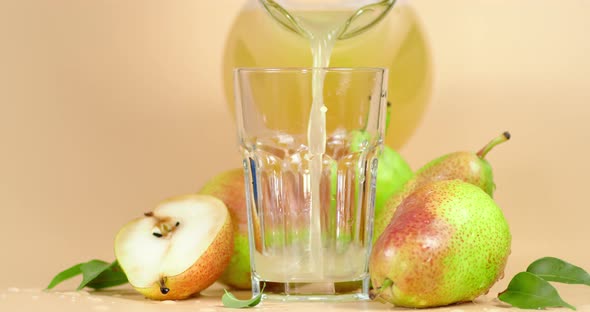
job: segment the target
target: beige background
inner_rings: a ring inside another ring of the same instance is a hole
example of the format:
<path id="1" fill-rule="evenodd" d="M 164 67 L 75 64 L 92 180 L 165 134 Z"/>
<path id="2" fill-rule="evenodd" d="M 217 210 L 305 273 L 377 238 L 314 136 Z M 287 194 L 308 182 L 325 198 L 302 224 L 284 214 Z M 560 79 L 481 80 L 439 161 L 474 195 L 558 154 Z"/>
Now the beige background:
<path id="1" fill-rule="evenodd" d="M 225 35 L 244 1 L 149 1 L 0 0 L 0 196 L 2 247 L 0 262 L 0 287 L 43 287 L 56 272 L 74 263 L 94 258 L 113 259 L 112 240 L 118 228 L 168 196 L 195 191 L 212 175 L 240 164 L 231 117 L 226 109 L 221 82 L 221 59 Z M 514 139 L 490 154 L 498 186 L 496 198 L 510 222 L 515 242 L 506 275 L 512 275 L 538 257 L 553 254 L 590 269 L 590 238 L 588 192 L 590 172 L 590 39 L 590 2 L 581 0 L 539 1 L 412 0 L 431 42 L 436 74 L 435 92 L 425 118 L 409 144 L 401 150 L 414 168 L 443 153 L 461 149 L 476 150 L 502 130 L 511 130 Z M 507 278 L 497 285 L 498 289 L 506 285 Z"/>

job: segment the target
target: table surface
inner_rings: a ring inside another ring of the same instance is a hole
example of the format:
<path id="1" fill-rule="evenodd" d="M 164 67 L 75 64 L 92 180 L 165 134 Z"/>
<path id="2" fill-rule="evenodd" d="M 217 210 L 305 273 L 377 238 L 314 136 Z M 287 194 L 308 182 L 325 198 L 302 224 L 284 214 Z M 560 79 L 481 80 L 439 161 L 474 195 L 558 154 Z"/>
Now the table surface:
<path id="1" fill-rule="evenodd" d="M 200 295 L 186 300 L 178 301 L 155 301 L 149 300 L 127 287 L 110 290 L 89 292 L 85 291 L 76 292 L 71 290 L 57 291 L 42 291 L 41 289 L 11 288 L 0 290 L 0 311 L 123 311 L 130 312 L 139 311 L 143 312 L 156 311 L 183 311 L 204 312 L 225 311 L 229 310 L 222 306 L 221 299 L 223 292 L 221 285 L 215 284 Z M 288 303 L 264 301 L 254 310 L 289 311 L 348 311 L 352 310 L 361 311 L 377 311 L 392 310 L 391 305 L 368 301 L 364 302 L 330 303 L 314 302 Z M 433 310 L 441 312 L 485 311 L 489 312 L 514 311 L 521 311 L 495 299 L 491 294 L 476 299 L 474 303 L 466 303 L 431 309 L 425 309 L 421 311 Z M 561 296 L 580 311 L 590 311 L 590 290 L 583 286 L 568 285 L 559 288 Z M 243 298 L 248 296 L 250 292 L 236 292 L 237 296 Z M 552 308 L 551 311 L 569 310 L 564 308 Z M 407 310 L 402 308 L 392 308 L 396 310 Z"/>
<path id="2" fill-rule="evenodd" d="M 146 312 L 153 311 L 187 311 L 200 312 L 229 311 L 222 305 L 223 285 L 216 283 L 198 295 L 186 300 L 174 301 L 155 301 L 147 299 L 127 285 L 100 291 L 75 291 L 79 278 L 74 278 L 59 285 L 52 291 L 45 291 L 38 287 L 26 287 L 14 282 L 7 287 L 0 286 L 0 311 L 106 311 Z M 563 240 L 547 241 L 532 240 L 528 241 L 517 240 L 512 243 L 512 252 L 508 259 L 504 277 L 493 286 L 487 294 L 478 298 L 472 303 L 466 303 L 424 310 L 434 310 L 438 312 L 484 311 L 489 312 L 516 311 L 520 309 L 513 308 L 497 299 L 497 294 L 505 289 L 513 276 L 524 269 L 533 261 L 543 256 L 556 255 L 568 261 L 588 269 L 586 264 L 588 257 L 586 248 L 571 248 L 585 241 L 571 240 L 567 242 Z M 311 302 L 291 302 L 287 303 L 264 301 L 254 310 L 292 311 L 365 311 L 404 310 L 403 308 L 395 308 L 391 305 L 368 301 L 364 302 L 331 303 Z M 573 285 L 553 283 L 563 300 L 576 307 L 578 311 L 590 311 L 590 287 L 583 285 Z M 233 292 L 238 298 L 245 299 L 250 297 L 250 291 Z M 551 311 L 568 310 L 564 308 L 550 308 Z M 40 281 L 35 284 L 44 286 L 48 281 Z"/>

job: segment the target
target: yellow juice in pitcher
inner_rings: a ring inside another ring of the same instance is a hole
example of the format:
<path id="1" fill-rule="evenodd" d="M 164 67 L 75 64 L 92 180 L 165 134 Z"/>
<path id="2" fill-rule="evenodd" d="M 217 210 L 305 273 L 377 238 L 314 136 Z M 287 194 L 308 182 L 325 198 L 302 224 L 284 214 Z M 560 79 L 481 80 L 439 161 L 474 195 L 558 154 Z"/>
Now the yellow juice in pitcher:
<path id="1" fill-rule="evenodd" d="M 417 16 L 412 7 L 405 3 L 399 3 L 394 6 L 384 19 L 364 32 L 346 39 L 337 39 L 330 54 L 329 67 L 384 67 L 389 69 L 388 99 L 392 105 L 391 125 L 386 136 L 386 144 L 395 148 L 401 147 L 409 138 L 418 124 L 428 104 L 432 90 L 432 64 L 426 40 Z M 227 39 L 224 57 L 224 87 L 229 107 L 233 112 L 233 86 L 232 70 L 236 67 L 309 67 L 314 65 L 309 39 L 280 25 L 261 8 L 246 6 L 237 17 Z M 312 13 L 328 21 L 348 12 L 325 11 Z M 299 106 L 283 106 L 279 109 L 285 110 L 290 114 L 298 114 Z M 293 12 L 293 16 L 306 16 L 307 12 Z M 326 120 L 329 129 L 330 120 Z"/>

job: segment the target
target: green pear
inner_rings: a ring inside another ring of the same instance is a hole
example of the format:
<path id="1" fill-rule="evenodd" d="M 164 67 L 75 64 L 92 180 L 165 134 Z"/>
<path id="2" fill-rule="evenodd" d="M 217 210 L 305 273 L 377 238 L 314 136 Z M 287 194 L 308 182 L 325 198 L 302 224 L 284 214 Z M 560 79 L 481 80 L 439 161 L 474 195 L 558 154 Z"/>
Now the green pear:
<path id="1" fill-rule="evenodd" d="M 375 215 L 381 214 L 388 199 L 395 194 L 399 193 L 403 188 L 406 183 L 414 177 L 414 173 L 409 165 L 399 153 L 388 146 L 385 145 L 379 158 L 376 188 L 375 211 Z M 386 129 L 387 134 L 390 124 L 392 106 L 390 102 L 387 102 Z"/>
<path id="2" fill-rule="evenodd" d="M 388 199 L 393 195 L 400 192 L 406 183 L 415 176 L 410 166 L 402 156 L 398 152 L 387 146 L 383 146 L 381 153 L 378 158 L 378 165 L 376 181 L 375 206 L 375 215 L 380 215 Z M 350 150 L 353 152 L 358 152 L 366 142 L 370 139 L 368 134 L 363 132 L 357 131 L 352 136 Z M 333 183 L 335 180 L 335 172 L 333 169 Z M 333 193 L 336 191 L 333 188 Z"/>
<path id="3" fill-rule="evenodd" d="M 491 197 L 475 185 L 458 180 L 447 180 L 430 183 L 420 188 L 404 199 L 396 211 L 390 224 L 376 242 L 371 254 L 369 267 L 373 289 L 372 297 L 403 307 L 432 307 L 470 301 L 487 292 L 494 283 L 502 277 L 511 244 L 511 234 L 504 216 Z"/>
<path id="4" fill-rule="evenodd" d="M 405 184 L 414 177 L 414 173 L 409 165 L 398 152 L 385 145 L 379 158 L 376 182 L 375 215 L 381 214 L 388 199 L 395 194 L 400 193 Z"/>
<path id="5" fill-rule="evenodd" d="M 203 186 L 199 193 L 213 196 L 221 200 L 228 208 L 232 221 L 234 237 L 234 251 L 230 263 L 220 278 L 219 281 L 235 289 L 250 289 L 251 285 L 250 262 L 248 236 L 247 211 L 246 204 L 243 169 L 240 168 L 227 171 L 220 174 L 211 179 Z"/>
<path id="6" fill-rule="evenodd" d="M 389 224 L 399 204 L 410 194 L 417 189 L 429 183 L 436 181 L 458 179 L 478 186 L 490 196 L 492 196 L 495 189 L 495 185 L 493 179 L 492 169 L 485 157 L 495 146 L 510 139 L 510 134 L 506 131 L 491 141 L 476 153 L 463 151 L 447 154 L 431 161 L 418 170 L 415 176 L 406 183 L 401 191 L 395 193 L 389 197 L 384 206 L 376 216 L 375 214 L 373 241 L 377 239 Z"/>

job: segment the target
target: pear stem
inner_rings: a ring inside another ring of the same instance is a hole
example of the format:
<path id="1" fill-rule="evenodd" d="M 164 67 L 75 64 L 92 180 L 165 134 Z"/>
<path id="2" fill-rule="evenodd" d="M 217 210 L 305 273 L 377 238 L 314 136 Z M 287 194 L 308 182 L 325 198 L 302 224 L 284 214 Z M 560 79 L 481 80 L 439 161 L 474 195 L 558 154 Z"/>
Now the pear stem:
<path id="1" fill-rule="evenodd" d="M 370 299 L 373 300 L 377 299 L 380 295 L 384 289 L 391 287 L 393 285 L 393 281 L 391 279 L 387 278 L 383 281 L 383 284 L 378 288 L 370 292 Z"/>
<path id="2" fill-rule="evenodd" d="M 391 111 L 391 106 L 392 106 L 391 102 L 388 101 L 387 103 L 386 116 L 386 122 L 385 133 L 388 133 L 389 125 L 390 127 Z"/>
<path id="3" fill-rule="evenodd" d="M 495 146 L 504 142 L 508 141 L 511 137 L 510 133 L 506 131 L 499 136 L 490 141 L 490 142 L 479 151 L 478 151 L 476 155 L 483 160 L 488 153 L 488 152 L 492 150 Z"/>

